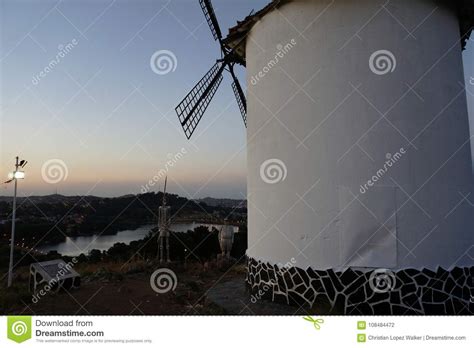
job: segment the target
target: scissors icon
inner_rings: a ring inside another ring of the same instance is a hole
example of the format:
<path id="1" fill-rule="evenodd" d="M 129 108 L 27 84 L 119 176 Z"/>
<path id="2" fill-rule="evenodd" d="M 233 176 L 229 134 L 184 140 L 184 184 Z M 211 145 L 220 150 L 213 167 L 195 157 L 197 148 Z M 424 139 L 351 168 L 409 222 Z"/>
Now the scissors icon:
<path id="1" fill-rule="evenodd" d="M 320 330 L 321 326 L 322 325 L 319 325 L 324 323 L 324 320 L 319 318 L 317 319 L 315 319 L 310 316 L 307 316 L 302 318 L 307 321 L 312 322 L 315 329 Z"/>

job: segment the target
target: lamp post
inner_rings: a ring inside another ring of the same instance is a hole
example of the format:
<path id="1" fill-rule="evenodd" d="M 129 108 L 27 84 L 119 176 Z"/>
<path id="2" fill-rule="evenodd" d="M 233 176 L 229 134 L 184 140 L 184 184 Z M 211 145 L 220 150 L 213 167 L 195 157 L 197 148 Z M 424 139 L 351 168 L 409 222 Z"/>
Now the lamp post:
<path id="1" fill-rule="evenodd" d="M 8 287 L 11 287 L 12 283 L 13 275 L 13 267 L 14 245 L 15 232 L 16 212 L 16 208 L 17 186 L 17 179 L 24 179 L 25 175 L 23 171 L 19 170 L 19 168 L 24 168 L 28 162 L 24 160 L 19 161 L 19 157 L 17 155 L 15 166 L 15 171 L 9 174 L 9 180 L 4 183 L 9 183 L 14 181 L 14 191 L 13 202 L 12 223 L 10 249 L 9 271 L 8 276 Z"/>

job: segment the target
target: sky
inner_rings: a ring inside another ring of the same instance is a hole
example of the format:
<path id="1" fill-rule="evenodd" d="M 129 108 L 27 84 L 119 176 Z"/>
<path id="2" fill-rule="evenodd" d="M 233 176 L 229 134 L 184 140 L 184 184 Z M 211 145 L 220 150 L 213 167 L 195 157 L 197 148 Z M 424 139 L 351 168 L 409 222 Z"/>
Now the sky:
<path id="1" fill-rule="evenodd" d="M 230 77 L 226 76 L 191 140 L 186 139 L 173 109 L 220 56 L 219 46 L 213 39 L 197 0 L 162 1 L 158 0 L 0 0 L 0 176 L 5 176 L 13 167 L 16 154 L 30 162 L 25 169 L 27 178 L 21 182 L 19 194 L 23 196 L 49 194 L 115 196 L 163 188 L 163 173 L 167 171 L 169 190 L 189 198 L 215 197 L 246 198 L 246 164 L 245 129 L 232 91 Z M 253 9 L 259 10 L 268 0 L 214 0 L 213 4 L 224 34 Z M 470 41 L 463 55 L 470 116 L 474 120 L 474 41 Z M 159 75 L 153 71 L 150 59 L 157 51 L 171 51 L 176 58 L 169 73 Z M 0 196 L 11 195 L 12 185 L 1 185 Z M 245 86 L 245 69 L 237 68 L 241 83 Z M 474 133 L 474 121 L 470 126 Z"/>

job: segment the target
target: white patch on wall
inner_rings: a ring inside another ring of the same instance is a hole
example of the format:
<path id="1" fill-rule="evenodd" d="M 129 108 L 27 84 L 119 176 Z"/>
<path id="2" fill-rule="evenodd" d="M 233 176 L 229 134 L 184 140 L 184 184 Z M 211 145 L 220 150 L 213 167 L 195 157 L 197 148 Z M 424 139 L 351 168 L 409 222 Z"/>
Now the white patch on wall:
<path id="1" fill-rule="evenodd" d="M 338 190 L 340 214 L 340 220 L 339 225 L 341 242 L 340 257 L 341 267 L 385 267 L 397 267 L 397 238 L 396 209 L 396 187 L 370 187 L 365 194 L 355 193 L 345 187 L 338 186 Z"/>

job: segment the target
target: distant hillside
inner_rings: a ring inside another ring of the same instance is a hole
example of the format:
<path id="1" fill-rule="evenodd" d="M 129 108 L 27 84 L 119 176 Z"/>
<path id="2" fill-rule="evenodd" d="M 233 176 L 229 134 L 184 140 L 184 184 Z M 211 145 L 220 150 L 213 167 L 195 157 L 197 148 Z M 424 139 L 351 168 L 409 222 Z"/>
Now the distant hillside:
<path id="1" fill-rule="evenodd" d="M 208 197 L 205 197 L 205 198 L 194 200 L 199 203 L 204 203 L 209 206 L 214 207 L 234 208 L 238 207 L 239 208 L 246 208 L 247 206 L 247 201 L 245 200 L 229 199 L 220 199 Z"/>
<path id="2" fill-rule="evenodd" d="M 42 244 L 50 244 L 63 241 L 65 237 L 84 236 L 96 234 L 114 234 L 118 231 L 128 229 L 134 229 L 144 225 L 156 223 L 159 206 L 163 198 L 163 192 L 149 193 L 108 198 L 92 196 L 65 196 L 56 194 L 43 196 L 19 197 L 17 213 L 17 237 L 28 245 L 35 243 L 40 240 Z M 246 209 L 245 205 L 239 207 L 240 200 L 206 198 L 199 202 L 182 197 L 171 193 L 167 193 L 167 203 L 170 207 L 170 215 L 175 222 L 187 222 L 220 223 L 225 216 L 236 224 L 246 222 Z M 12 202 L 12 197 L 0 197 L 0 239 L 7 238 L 11 222 Z"/>
<path id="3" fill-rule="evenodd" d="M 71 203 L 75 203 L 80 200 L 89 202 L 94 201 L 101 200 L 102 198 L 95 196 L 66 196 L 58 194 L 50 194 L 52 195 L 21 197 L 17 197 L 17 202 L 21 203 L 26 200 L 25 204 L 31 203 L 34 204 L 44 203 L 51 204 L 56 204 L 60 203 L 64 204 Z M 11 203 L 14 197 L 8 196 L 0 196 L 0 202 L 6 202 Z"/>

